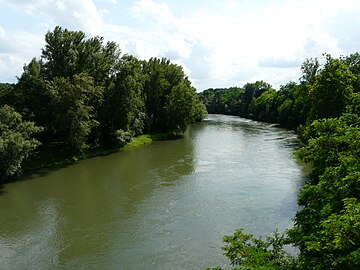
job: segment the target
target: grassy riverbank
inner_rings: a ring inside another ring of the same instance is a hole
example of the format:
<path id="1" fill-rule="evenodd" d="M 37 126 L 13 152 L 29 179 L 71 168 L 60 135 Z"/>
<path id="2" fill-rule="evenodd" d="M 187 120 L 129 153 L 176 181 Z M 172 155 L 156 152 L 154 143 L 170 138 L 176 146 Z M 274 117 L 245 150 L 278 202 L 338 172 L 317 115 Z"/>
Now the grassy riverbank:
<path id="1" fill-rule="evenodd" d="M 50 144 L 44 145 L 40 148 L 38 152 L 24 161 L 23 166 L 23 173 L 32 172 L 44 168 L 60 167 L 69 165 L 81 160 L 93 157 L 99 156 L 103 156 L 121 151 L 125 151 L 146 145 L 151 144 L 155 139 L 150 135 L 146 134 L 135 137 L 128 143 L 121 147 L 114 147 L 114 145 L 102 145 L 85 149 L 82 153 L 72 154 L 68 146 L 62 143 L 58 143 L 54 142 Z"/>

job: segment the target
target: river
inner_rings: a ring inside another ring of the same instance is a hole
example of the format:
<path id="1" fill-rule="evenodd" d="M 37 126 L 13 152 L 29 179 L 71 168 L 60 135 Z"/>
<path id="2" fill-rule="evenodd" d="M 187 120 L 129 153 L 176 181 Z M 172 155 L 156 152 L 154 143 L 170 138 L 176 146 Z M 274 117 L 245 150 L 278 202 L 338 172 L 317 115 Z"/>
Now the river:
<path id="1" fill-rule="evenodd" d="M 303 180 L 303 169 L 294 160 L 292 152 L 296 146 L 296 138 L 293 132 L 278 128 L 271 125 L 231 116 L 211 115 L 203 122 L 191 125 L 182 139 L 158 142 L 140 148 L 85 160 L 64 168 L 40 173 L 17 182 L 4 185 L 0 191 L 0 269 L 177 269 L 203 269 L 207 266 L 229 265 L 221 250 L 223 235 L 230 234 L 237 228 L 245 228 L 245 232 L 261 235 L 270 234 L 276 227 L 281 231 L 292 226 L 292 219 L 297 209 L 297 196 Z"/>

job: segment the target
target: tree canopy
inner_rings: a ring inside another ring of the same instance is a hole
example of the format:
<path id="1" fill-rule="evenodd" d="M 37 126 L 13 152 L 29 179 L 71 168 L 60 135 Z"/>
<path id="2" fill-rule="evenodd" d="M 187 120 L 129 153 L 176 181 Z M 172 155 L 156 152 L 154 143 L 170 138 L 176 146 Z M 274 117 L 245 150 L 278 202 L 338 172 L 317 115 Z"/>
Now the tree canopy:
<path id="1" fill-rule="evenodd" d="M 0 179 L 15 175 L 21 171 L 21 162 L 28 157 L 30 153 L 40 145 L 40 142 L 30 136 L 34 133 L 40 132 L 42 128 L 35 126 L 34 122 L 24 121 L 22 120 L 22 116 L 11 107 L 7 105 L 3 105 L 0 109 Z"/>
<path id="2" fill-rule="evenodd" d="M 35 58 L 24 66 L 24 72 L 20 75 L 16 84 L 12 85 L 2 84 L 0 90 L 0 105 L 5 105 L 11 106 L 15 109 L 12 113 L 36 124 L 43 127 L 43 132 L 37 136 L 44 145 L 54 142 L 61 143 L 68 148 L 70 152 L 81 152 L 89 146 L 114 142 L 122 144 L 136 135 L 140 135 L 146 132 L 160 132 L 170 134 L 184 132 L 188 124 L 204 117 L 206 112 L 192 85 L 181 66 L 172 63 L 167 59 L 152 58 L 147 61 L 138 59 L 130 55 L 122 55 L 118 45 L 114 42 L 104 43 L 103 37 L 93 37 L 87 38 L 83 31 L 73 31 L 57 26 L 53 31 L 49 31 L 45 36 L 45 43 L 40 60 Z M 29 150 L 20 160 L 28 156 Z M 40 130 L 33 129 L 33 133 Z"/>

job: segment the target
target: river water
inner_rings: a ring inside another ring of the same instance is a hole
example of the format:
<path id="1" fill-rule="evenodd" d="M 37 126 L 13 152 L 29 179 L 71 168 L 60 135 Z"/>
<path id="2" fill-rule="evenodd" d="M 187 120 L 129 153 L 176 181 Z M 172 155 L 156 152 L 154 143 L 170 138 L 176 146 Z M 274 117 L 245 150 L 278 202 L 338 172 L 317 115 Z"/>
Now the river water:
<path id="1" fill-rule="evenodd" d="M 229 265 L 220 250 L 223 235 L 230 234 L 237 228 L 245 228 L 245 231 L 259 236 L 269 234 L 277 228 L 281 231 L 292 226 L 292 219 L 297 209 L 296 198 L 303 179 L 303 170 L 293 159 L 292 152 L 297 143 L 294 133 L 266 124 L 231 116 L 210 115 L 204 122 L 192 125 L 182 139 L 155 143 L 140 148 L 100 157 L 92 158 L 64 168 L 35 175 L 21 181 L 4 185 L 0 192 L 0 269 L 182 269 L 203 269 L 208 266 Z"/>

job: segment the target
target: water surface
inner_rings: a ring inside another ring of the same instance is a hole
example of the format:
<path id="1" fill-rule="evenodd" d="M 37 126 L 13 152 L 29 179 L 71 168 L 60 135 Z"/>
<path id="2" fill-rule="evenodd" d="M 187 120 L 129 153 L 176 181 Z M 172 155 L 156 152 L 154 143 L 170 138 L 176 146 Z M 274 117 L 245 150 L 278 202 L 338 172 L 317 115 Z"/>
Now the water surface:
<path id="1" fill-rule="evenodd" d="M 203 269 L 207 266 L 228 265 L 220 249 L 222 237 L 241 227 L 256 235 L 267 235 L 277 228 L 281 231 L 292 226 L 291 219 L 297 210 L 296 199 L 302 180 L 302 169 L 293 159 L 292 152 L 297 143 L 294 133 L 266 124 L 231 116 L 212 115 L 205 121 L 191 126 L 183 139 L 155 143 L 151 145 L 102 157 L 88 159 L 71 166 L 31 177 L 22 181 L 4 185 L 0 197 L 0 268 L 11 269 Z"/>

